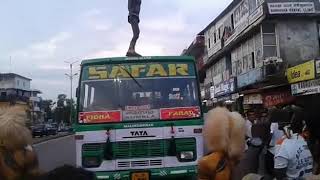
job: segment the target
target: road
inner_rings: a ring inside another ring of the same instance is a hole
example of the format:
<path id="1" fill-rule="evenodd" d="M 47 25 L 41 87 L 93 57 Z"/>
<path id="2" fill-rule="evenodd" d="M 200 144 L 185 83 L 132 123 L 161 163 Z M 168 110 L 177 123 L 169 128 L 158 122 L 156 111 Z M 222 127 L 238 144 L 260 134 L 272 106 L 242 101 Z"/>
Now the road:
<path id="1" fill-rule="evenodd" d="M 74 135 L 68 135 L 70 136 L 66 136 L 42 142 L 34 145 L 34 148 L 38 155 L 40 167 L 42 171 L 48 171 L 52 170 L 57 167 L 61 166 L 65 164 L 74 165 L 76 164 L 76 155 L 75 144 Z"/>

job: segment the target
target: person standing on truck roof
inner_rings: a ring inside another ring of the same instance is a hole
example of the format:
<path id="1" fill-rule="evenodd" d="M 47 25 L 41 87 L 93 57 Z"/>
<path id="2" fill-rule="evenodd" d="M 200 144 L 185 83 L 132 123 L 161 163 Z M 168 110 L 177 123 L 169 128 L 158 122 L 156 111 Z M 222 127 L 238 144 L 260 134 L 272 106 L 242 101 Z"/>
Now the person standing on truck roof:
<path id="1" fill-rule="evenodd" d="M 139 37 L 140 32 L 139 25 L 140 19 L 139 17 L 141 4 L 141 0 L 128 0 L 128 9 L 129 13 L 128 17 L 128 21 L 131 25 L 133 33 L 133 37 L 130 43 L 130 45 L 126 55 L 127 56 L 141 57 L 141 55 L 135 52 L 135 46 L 137 41 Z"/>

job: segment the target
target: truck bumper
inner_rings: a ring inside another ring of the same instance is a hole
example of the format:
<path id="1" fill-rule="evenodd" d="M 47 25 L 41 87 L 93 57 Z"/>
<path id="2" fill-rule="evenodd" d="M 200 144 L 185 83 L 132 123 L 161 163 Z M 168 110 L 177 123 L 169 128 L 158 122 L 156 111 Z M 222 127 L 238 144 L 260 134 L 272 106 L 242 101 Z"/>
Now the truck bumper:
<path id="1" fill-rule="evenodd" d="M 189 177 L 191 178 L 196 177 L 197 171 L 197 166 L 185 166 L 181 167 L 167 168 L 151 169 L 144 170 L 150 173 L 150 178 L 153 179 L 169 179 L 171 178 L 175 179 L 179 177 Z M 100 180 L 130 180 L 130 177 L 131 173 L 145 171 L 143 170 L 129 170 L 127 171 L 120 171 L 100 172 L 96 172 L 97 179 Z"/>

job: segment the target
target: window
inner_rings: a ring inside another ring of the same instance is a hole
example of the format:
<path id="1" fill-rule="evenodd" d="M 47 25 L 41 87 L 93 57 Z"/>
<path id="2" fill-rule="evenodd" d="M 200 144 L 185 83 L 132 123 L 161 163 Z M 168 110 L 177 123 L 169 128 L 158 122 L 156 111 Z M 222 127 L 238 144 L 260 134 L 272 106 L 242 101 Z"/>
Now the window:
<path id="1" fill-rule="evenodd" d="M 231 21 L 232 29 L 234 29 L 234 17 L 232 13 L 231 17 Z"/>
<path id="2" fill-rule="evenodd" d="M 214 42 L 215 44 L 217 40 L 216 36 L 216 32 L 214 32 Z"/>
<path id="3" fill-rule="evenodd" d="M 208 47 L 210 50 L 211 46 L 211 39 L 209 37 L 208 42 Z"/>
<path id="4" fill-rule="evenodd" d="M 17 86 L 20 86 L 20 80 L 17 80 Z"/>
<path id="5" fill-rule="evenodd" d="M 251 53 L 251 55 L 252 67 L 254 70 L 255 66 L 255 61 L 254 56 L 254 52 Z"/>
<path id="6" fill-rule="evenodd" d="M 275 29 L 275 24 L 273 23 L 267 22 L 263 24 L 262 24 L 263 48 L 263 52 L 264 52 L 263 56 L 264 58 L 277 56 L 277 43 Z"/>
<path id="7" fill-rule="evenodd" d="M 23 87 L 27 86 L 26 85 L 24 81 L 23 83 Z"/>
<path id="8" fill-rule="evenodd" d="M 218 38 L 221 39 L 221 29 L 219 27 L 218 32 Z"/>

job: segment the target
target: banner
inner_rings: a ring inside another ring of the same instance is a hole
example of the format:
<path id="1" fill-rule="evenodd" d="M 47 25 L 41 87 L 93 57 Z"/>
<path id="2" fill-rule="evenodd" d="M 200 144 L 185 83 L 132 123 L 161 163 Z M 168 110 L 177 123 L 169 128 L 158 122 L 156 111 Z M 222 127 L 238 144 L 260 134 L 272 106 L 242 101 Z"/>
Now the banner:
<path id="1" fill-rule="evenodd" d="M 302 81 L 310 80 L 315 78 L 315 62 L 316 61 L 312 60 L 305 63 L 292 67 L 287 70 L 287 74 L 288 82 L 292 84 L 293 83 L 294 83 Z"/>
<path id="2" fill-rule="evenodd" d="M 195 118 L 200 117 L 201 112 L 199 107 L 183 107 L 179 108 L 165 108 L 160 110 L 160 118 L 163 120 L 169 120 L 180 119 L 184 119 Z"/>
<path id="3" fill-rule="evenodd" d="M 121 120 L 121 111 L 102 111 L 100 112 L 80 112 L 79 115 L 79 122 L 82 123 L 105 123 L 120 122 Z"/>

